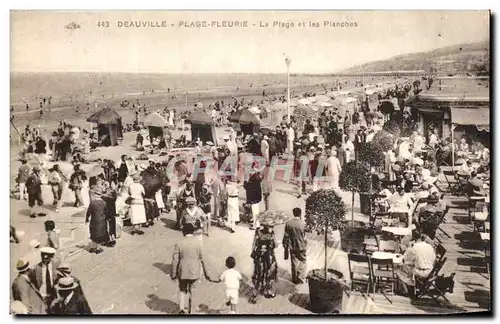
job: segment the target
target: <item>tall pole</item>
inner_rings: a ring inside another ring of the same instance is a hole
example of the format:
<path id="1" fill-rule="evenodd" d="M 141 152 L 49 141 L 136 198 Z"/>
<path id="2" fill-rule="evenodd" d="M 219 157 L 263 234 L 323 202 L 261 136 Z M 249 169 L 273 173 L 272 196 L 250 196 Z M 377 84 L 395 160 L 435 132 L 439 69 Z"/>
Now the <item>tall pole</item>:
<path id="1" fill-rule="evenodd" d="M 452 171 L 454 171 L 454 167 L 455 159 L 454 155 L 455 153 L 454 146 L 455 148 L 454 141 L 454 130 L 455 126 L 453 123 L 451 126 L 451 135 L 452 157 Z"/>
<path id="2" fill-rule="evenodd" d="M 288 56 L 285 60 L 285 62 L 287 66 L 287 114 L 288 122 L 289 124 L 291 120 L 290 115 L 290 75 L 289 70 L 291 62 L 290 58 Z"/>
<path id="3" fill-rule="evenodd" d="M 186 92 L 185 97 L 185 107 L 187 111 L 188 105 L 188 92 Z"/>

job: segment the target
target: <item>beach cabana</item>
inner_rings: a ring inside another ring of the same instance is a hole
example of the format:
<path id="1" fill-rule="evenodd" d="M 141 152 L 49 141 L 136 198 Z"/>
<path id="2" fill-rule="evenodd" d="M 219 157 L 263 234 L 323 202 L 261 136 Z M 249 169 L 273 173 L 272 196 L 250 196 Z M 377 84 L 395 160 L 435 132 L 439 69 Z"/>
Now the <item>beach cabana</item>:
<path id="1" fill-rule="evenodd" d="M 198 137 L 204 143 L 210 141 L 217 145 L 217 139 L 215 130 L 215 126 L 214 122 L 210 116 L 204 112 L 200 110 L 194 110 L 187 118 L 185 122 L 191 124 L 191 138 L 194 142 Z"/>
<path id="2" fill-rule="evenodd" d="M 260 128 L 260 119 L 254 114 L 247 109 L 240 109 L 229 116 L 228 121 L 240 124 L 240 129 L 243 134 L 247 134 L 251 135 L 259 132 Z"/>
<path id="3" fill-rule="evenodd" d="M 163 137 L 164 133 L 164 128 L 169 126 L 169 124 L 167 120 L 162 116 L 158 113 L 155 112 L 150 114 L 145 117 L 143 122 L 145 127 L 147 127 L 149 132 L 150 139 L 152 139 L 156 137 Z"/>
<path id="4" fill-rule="evenodd" d="M 115 146 L 119 144 L 118 141 L 123 138 L 122 127 L 122 118 L 114 109 L 107 107 L 93 114 L 87 118 L 87 121 L 98 125 L 98 137 L 101 142 L 101 145 L 108 146 Z"/>

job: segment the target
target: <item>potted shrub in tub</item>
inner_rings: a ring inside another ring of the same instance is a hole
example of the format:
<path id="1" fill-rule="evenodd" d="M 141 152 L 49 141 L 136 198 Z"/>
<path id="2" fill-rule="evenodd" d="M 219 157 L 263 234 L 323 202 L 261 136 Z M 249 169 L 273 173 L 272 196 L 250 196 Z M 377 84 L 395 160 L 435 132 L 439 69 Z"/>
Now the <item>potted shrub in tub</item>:
<path id="1" fill-rule="evenodd" d="M 365 164 L 355 160 L 349 162 L 343 167 L 339 177 L 339 185 L 342 190 L 347 191 L 351 191 L 352 195 L 351 226 L 354 226 L 354 207 L 355 193 L 366 193 L 370 191 L 370 184 L 371 174 L 369 168 Z"/>
<path id="2" fill-rule="evenodd" d="M 346 287 L 342 272 L 334 269 L 328 269 L 327 257 L 328 241 L 328 235 L 336 231 L 342 231 L 346 224 L 345 213 L 346 215 L 346 207 L 341 197 L 334 190 L 331 189 L 327 190 L 320 190 L 312 193 L 306 200 L 305 217 L 305 221 L 307 230 L 315 232 L 319 235 L 324 235 L 324 245 L 325 251 L 324 268 L 311 270 L 308 276 L 308 280 L 311 310 L 316 313 L 337 313 L 341 311 L 344 292 L 345 287 Z"/>

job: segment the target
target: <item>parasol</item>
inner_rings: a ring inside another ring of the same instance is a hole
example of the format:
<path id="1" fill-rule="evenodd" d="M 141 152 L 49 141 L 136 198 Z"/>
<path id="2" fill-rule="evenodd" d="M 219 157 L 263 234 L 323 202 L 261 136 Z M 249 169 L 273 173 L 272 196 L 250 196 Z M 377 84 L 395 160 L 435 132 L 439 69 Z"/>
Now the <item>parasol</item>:
<path id="1" fill-rule="evenodd" d="M 262 212 L 257 215 L 257 219 L 260 224 L 263 225 L 273 226 L 283 224 L 288 220 L 291 218 L 288 214 L 282 211 L 266 211 Z"/>
<path id="2" fill-rule="evenodd" d="M 194 110 L 186 119 L 186 123 L 196 124 L 200 124 L 213 125 L 214 123 L 213 119 L 207 114 L 201 110 Z"/>

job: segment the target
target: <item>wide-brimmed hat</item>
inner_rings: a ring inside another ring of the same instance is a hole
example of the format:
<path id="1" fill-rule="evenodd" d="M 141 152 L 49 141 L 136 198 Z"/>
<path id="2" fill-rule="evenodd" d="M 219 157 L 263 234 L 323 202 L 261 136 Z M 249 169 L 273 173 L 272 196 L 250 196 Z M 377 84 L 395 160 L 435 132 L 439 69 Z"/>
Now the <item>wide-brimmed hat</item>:
<path id="1" fill-rule="evenodd" d="M 69 276 L 70 277 L 65 277 L 61 278 L 56 286 L 56 289 L 59 290 L 73 290 L 77 288 L 78 286 L 78 284 L 73 277 Z"/>
<path id="2" fill-rule="evenodd" d="M 40 171 L 40 167 L 38 166 L 33 166 L 32 170 L 34 171 L 32 172 L 39 172 Z"/>
<path id="3" fill-rule="evenodd" d="M 43 254 L 54 255 L 56 253 L 56 249 L 55 249 L 51 247 L 42 247 L 40 250 L 41 253 Z"/>
<path id="4" fill-rule="evenodd" d="M 270 138 L 266 135 L 264 135 L 263 139 L 266 140 L 268 140 Z"/>
<path id="5" fill-rule="evenodd" d="M 58 270 L 64 270 L 69 271 L 71 269 L 69 263 L 65 262 L 61 262 L 57 267 Z"/>
<path id="6" fill-rule="evenodd" d="M 214 146 L 214 143 L 212 141 L 208 141 L 207 140 L 206 145 L 210 146 Z"/>
<path id="7" fill-rule="evenodd" d="M 141 175 L 137 172 L 133 174 L 132 177 L 133 181 L 140 181 L 142 179 Z"/>
<path id="8" fill-rule="evenodd" d="M 16 265 L 16 269 L 18 272 L 22 272 L 28 270 L 30 268 L 30 264 L 28 260 L 22 259 L 21 259 L 17 261 Z"/>

